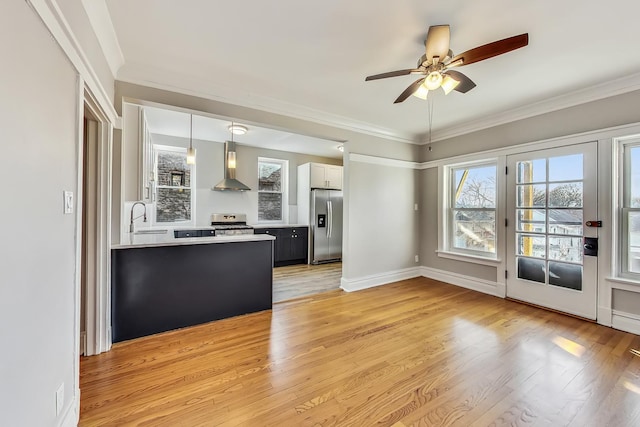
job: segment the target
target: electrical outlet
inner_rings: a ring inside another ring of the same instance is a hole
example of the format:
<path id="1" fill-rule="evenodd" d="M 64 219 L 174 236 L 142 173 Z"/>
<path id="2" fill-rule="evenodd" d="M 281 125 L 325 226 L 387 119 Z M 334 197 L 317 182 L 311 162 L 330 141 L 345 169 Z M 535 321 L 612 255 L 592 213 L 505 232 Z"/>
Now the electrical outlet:
<path id="1" fill-rule="evenodd" d="M 55 393 L 56 403 L 56 416 L 59 416 L 62 411 L 64 402 L 64 381 L 58 388 Z"/>
<path id="2" fill-rule="evenodd" d="M 73 192 L 71 191 L 64 191 L 63 194 L 63 198 L 64 214 L 72 214 L 73 212 Z"/>
<path id="3" fill-rule="evenodd" d="M 415 262 L 418 263 L 419 261 L 419 256 L 417 255 L 415 255 Z"/>

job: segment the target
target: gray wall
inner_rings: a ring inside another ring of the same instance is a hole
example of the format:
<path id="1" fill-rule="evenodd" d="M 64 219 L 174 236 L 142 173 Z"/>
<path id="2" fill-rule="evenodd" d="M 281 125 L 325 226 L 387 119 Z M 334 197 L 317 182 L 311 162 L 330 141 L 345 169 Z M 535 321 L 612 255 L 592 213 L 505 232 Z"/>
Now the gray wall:
<path id="1" fill-rule="evenodd" d="M 612 308 L 626 313 L 630 313 L 635 315 L 640 316 L 640 292 L 635 292 L 619 289 L 613 289 L 612 296 Z"/>
<path id="2" fill-rule="evenodd" d="M 348 188 L 349 214 L 351 227 L 347 240 L 345 278 L 353 279 L 417 266 L 414 259 L 418 251 L 418 213 L 413 210 L 418 198 L 416 182 L 417 171 L 407 168 L 378 165 L 351 161 L 349 165 L 349 183 Z"/>
<path id="3" fill-rule="evenodd" d="M 632 123 L 640 122 L 640 90 L 603 99 L 513 122 L 460 136 L 432 143 L 433 151 L 421 150 L 420 160 L 425 161 L 448 158 L 454 156 L 530 142 L 538 141 Z"/>
<path id="4" fill-rule="evenodd" d="M 212 100 L 124 82 L 116 81 L 115 86 L 115 108 L 121 114 L 123 97 L 135 100 L 144 100 L 170 106 L 176 106 L 192 110 L 205 112 L 229 118 L 233 118 L 241 120 L 248 124 L 254 124 L 320 138 L 338 141 L 347 141 L 347 147 L 350 152 L 401 160 L 416 161 L 422 148 L 416 144 L 402 143 L 385 138 L 378 137 L 282 115 Z"/>
<path id="5" fill-rule="evenodd" d="M 420 158 L 424 161 L 440 159 L 498 148 L 559 137 L 634 123 L 640 121 L 640 91 L 627 93 L 552 112 L 433 143 L 433 152 L 423 149 Z M 421 243 L 420 252 L 423 265 L 452 272 L 459 272 L 472 277 L 496 281 L 496 268 L 440 258 L 434 252 L 437 247 L 437 208 L 433 202 L 421 216 L 420 229 Z M 631 292 L 614 290 L 612 309 L 624 311 L 640 315 L 640 294 L 635 295 Z M 438 200 L 437 173 L 436 167 L 421 172 L 421 199 L 427 202 Z M 608 244 L 602 241 L 601 246 Z"/>
<path id="6" fill-rule="evenodd" d="M 236 144 L 237 156 L 237 167 L 236 178 L 251 188 L 251 192 L 227 192 L 211 191 L 212 187 L 223 179 L 224 144 L 220 142 L 194 140 L 193 145 L 196 150 L 196 225 L 209 225 L 211 212 L 242 212 L 247 213 L 249 223 L 257 223 L 257 196 L 258 180 L 257 167 L 258 157 L 264 157 L 280 159 L 289 161 L 289 183 L 288 202 L 294 212 L 297 202 L 297 166 L 304 163 L 313 162 L 342 165 L 342 159 L 322 157 L 274 150 L 270 150 Z M 164 135 L 152 134 L 152 142 L 156 144 L 183 147 L 188 147 L 189 139 Z M 297 218 L 291 218 L 291 222 L 295 223 Z"/>
<path id="7" fill-rule="evenodd" d="M 83 52 L 87 57 L 109 100 L 113 101 L 115 88 L 114 85 L 114 77 L 105 58 L 101 47 L 90 23 L 86 12 L 83 6 L 83 0 L 56 0 L 56 1 L 73 32 L 76 40 L 81 47 Z"/>
<path id="8" fill-rule="evenodd" d="M 437 202 L 438 198 L 438 174 L 437 167 L 419 171 L 420 205 L 422 208 L 420 212 L 420 252 L 421 265 L 433 268 L 495 282 L 497 271 L 496 267 L 458 261 L 439 257 L 436 251 L 438 248 L 438 211 L 439 207 Z"/>
<path id="9" fill-rule="evenodd" d="M 4 201 L 0 210 L 0 222 L 5 225 L 0 246 L 0 338 L 3 347 L 0 356 L 0 401 L 2 426 L 57 426 L 62 417 L 55 417 L 55 391 L 61 383 L 65 385 L 64 413 L 70 409 L 77 391 L 77 370 L 79 354 L 75 337 L 79 334 L 77 290 L 74 284 L 76 267 L 76 214 L 63 215 L 63 190 L 73 191 L 78 212 L 78 121 L 82 107 L 77 105 L 78 93 L 76 72 L 37 15 L 25 1 L 2 1 L 0 5 L 0 24 L 6 37 L 0 37 L 0 53 L 4 66 L 0 68 L 0 127 L 3 140 L 0 147 L 4 177 L 12 177 L 11 184 L 5 186 Z"/>

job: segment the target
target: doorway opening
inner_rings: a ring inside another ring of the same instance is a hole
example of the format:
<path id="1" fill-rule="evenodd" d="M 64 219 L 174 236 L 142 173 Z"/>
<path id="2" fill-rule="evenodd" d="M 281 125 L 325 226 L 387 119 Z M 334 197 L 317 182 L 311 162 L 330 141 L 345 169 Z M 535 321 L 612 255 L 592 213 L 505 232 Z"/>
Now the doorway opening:
<path id="1" fill-rule="evenodd" d="M 79 273 L 80 293 L 80 328 L 79 353 L 86 356 L 98 354 L 111 348 L 109 303 L 111 225 L 111 147 L 112 127 L 107 117 L 89 91 L 85 89 L 83 109 L 80 113 L 81 135 L 78 159 L 80 190 L 80 223 L 78 229 L 80 243 L 77 258 L 80 265 Z"/>

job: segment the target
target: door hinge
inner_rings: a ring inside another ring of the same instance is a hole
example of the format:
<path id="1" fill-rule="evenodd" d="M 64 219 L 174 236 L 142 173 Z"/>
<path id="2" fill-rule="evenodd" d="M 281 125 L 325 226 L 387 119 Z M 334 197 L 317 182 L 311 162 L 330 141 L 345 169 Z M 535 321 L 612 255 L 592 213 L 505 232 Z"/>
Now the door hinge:
<path id="1" fill-rule="evenodd" d="M 508 272 L 509 271 L 505 270 L 505 279 L 509 278 L 508 277 Z"/>
<path id="2" fill-rule="evenodd" d="M 508 220 L 509 219 L 505 218 L 505 227 L 508 227 Z"/>
<path id="3" fill-rule="evenodd" d="M 505 166 L 505 175 L 508 175 L 508 168 L 509 167 Z"/>

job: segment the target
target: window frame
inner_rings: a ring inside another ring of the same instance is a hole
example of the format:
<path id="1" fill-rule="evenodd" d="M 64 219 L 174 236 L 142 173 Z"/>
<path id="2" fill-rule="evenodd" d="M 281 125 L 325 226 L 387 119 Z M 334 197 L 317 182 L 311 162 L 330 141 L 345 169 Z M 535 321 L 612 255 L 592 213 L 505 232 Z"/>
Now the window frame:
<path id="1" fill-rule="evenodd" d="M 187 148 L 183 147 L 158 144 L 152 144 L 153 172 L 153 178 L 154 178 L 152 191 L 153 199 L 153 203 L 152 226 L 159 226 L 169 227 L 178 226 L 194 226 L 196 222 L 196 164 L 188 165 L 190 168 L 190 185 L 179 187 L 185 189 L 189 189 L 190 193 L 190 202 L 191 216 L 190 220 L 182 221 L 177 221 L 161 222 L 157 221 L 157 207 L 159 195 L 158 190 L 162 188 L 176 189 L 175 186 L 158 185 L 158 155 L 160 151 L 179 153 L 184 154 L 186 162 Z"/>
<path id="2" fill-rule="evenodd" d="M 498 226 L 505 221 L 503 213 L 504 207 L 504 176 L 499 172 L 504 169 L 504 158 L 484 158 L 465 162 L 448 164 L 439 167 L 439 207 L 439 234 L 437 254 L 440 257 L 480 264 L 495 266 L 502 262 L 500 256 L 503 243 L 503 227 Z M 495 166 L 495 202 L 493 208 L 468 208 L 473 211 L 486 211 L 494 213 L 495 229 L 495 243 L 494 252 L 490 252 L 454 247 L 454 212 L 462 209 L 453 207 L 455 199 L 455 172 L 462 169 L 472 169 L 487 166 Z"/>
<path id="3" fill-rule="evenodd" d="M 258 223 L 265 224 L 285 224 L 289 222 L 288 202 L 289 174 L 289 161 L 284 159 L 280 159 L 264 157 L 258 157 L 256 166 L 257 172 L 257 186 L 256 213 Z M 281 191 L 272 191 L 260 190 L 260 167 L 261 163 L 279 164 L 281 168 Z M 260 194 L 262 193 L 281 194 L 282 205 L 281 208 L 281 219 L 277 220 L 270 220 L 260 219 Z"/>
<path id="4" fill-rule="evenodd" d="M 621 170 L 618 180 L 619 191 L 617 207 L 618 230 L 619 240 L 617 247 L 619 253 L 617 267 L 619 277 L 636 281 L 640 281 L 640 272 L 634 272 L 629 270 L 629 261 L 630 255 L 628 234 L 629 232 L 629 224 L 628 219 L 630 213 L 635 212 L 640 214 L 640 207 L 631 207 L 631 197 L 630 188 L 632 167 L 631 166 L 631 149 L 635 148 L 640 149 L 640 136 L 623 138 L 618 139 L 618 149 L 619 163 Z"/>

